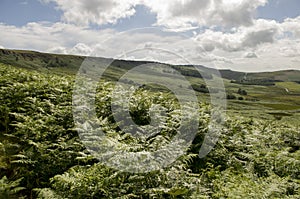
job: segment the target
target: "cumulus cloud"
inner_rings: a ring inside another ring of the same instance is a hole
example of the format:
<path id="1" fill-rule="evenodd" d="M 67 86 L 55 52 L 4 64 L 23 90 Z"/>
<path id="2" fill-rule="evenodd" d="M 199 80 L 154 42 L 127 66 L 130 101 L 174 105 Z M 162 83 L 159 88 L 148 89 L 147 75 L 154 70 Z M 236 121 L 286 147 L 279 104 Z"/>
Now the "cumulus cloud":
<path id="1" fill-rule="evenodd" d="M 245 32 L 245 33 L 242 44 L 244 46 L 254 47 L 262 43 L 272 43 L 276 40 L 275 39 L 276 34 L 280 32 L 279 30 L 279 26 L 277 22 L 273 20 L 274 21 L 272 21 L 260 19 L 255 22 L 254 26 L 253 26 L 249 28 L 244 28 L 246 29 L 241 28 L 241 32 Z"/>
<path id="2" fill-rule="evenodd" d="M 43 22 L 35 22 L 19 27 L 0 23 L 0 44 L 8 48 L 27 49 L 66 54 L 88 55 L 90 54 L 103 57 L 109 57 L 132 58 L 142 60 L 149 59 L 157 61 L 179 64 L 184 64 L 187 60 L 191 60 L 193 64 L 200 64 L 209 65 L 214 62 L 221 68 L 230 68 L 238 70 L 246 69 L 250 71 L 265 70 L 269 68 L 283 69 L 288 67 L 299 68 L 298 62 L 291 60 L 299 60 L 300 54 L 300 16 L 296 18 L 289 18 L 280 23 L 275 21 L 263 19 L 254 20 L 252 15 L 257 7 L 264 4 L 265 0 L 254 0 L 251 5 L 249 1 L 239 0 L 207 0 L 187 0 L 183 1 L 177 0 L 170 1 L 146 0 L 138 0 L 134 2 L 128 0 L 122 1 L 90 0 L 85 2 L 77 0 L 72 1 L 66 0 L 42 0 L 46 1 L 55 1 L 58 8 L 64 11 L 64 21 L 55 23 Z M 136 4 L 142 4 L 148 6 L 152 12 L 157 14 L 157 25 L 181 31 L 201 26 L 209 26 L 204 29 L 197 29 L 188 39 L 173 32 L 159 32 L 147 30 L 119 33 L 115 30 L 107 29 L 97 30 L 85 25 L 93 23 L 100 24 L 115 23 L 118 19 L 131 16 Z M 142 50 L 146 48 L 165 49 L 165 53 L 155 50 Z M 113 10 L 120 12 L 114 16 L 109 12 Z M 223 26 L 235 26 L 231 28 L 223 28 Z M 67 2 L 74 7 L 68 6 Z M 122 4 L 127 6 L 118 7 Z"/>
<path id="3" fill-rule="evenodd" d="M 298 64 L 299 66 L 300 62 L 300 58 L 294 58 L 290 60 L 293 61 L 291 62 Z M 299 70 L 300 68 L 300 67 L 298 68 Z"/>
<path id="4" fill-rule="evenodd" d="M 104 57 L 111 57 L 115 58 L 127 52 L 147 48 L 164 49 L 172 53 L 180 46 L 186 47 L 183 55 L 188 57 L 193 49 L 193 44 L 189 43 L 189 39 L 184 38 L 176 34 L 155 29 L 130 31 L 129 32 L 119 33 L 113 30 L 106 29 L 101 31 L 97 30 L 89 29 L 70 24 L 60 23 L 36 23 L 30 23 L 22 27 L 0 24 L 0 32 L 2 32 L 2 37 L 0 37 L 0 43 L 9 48 L 24 49 L 33 50 L 63 54 L 90 55 Z M 173 56 L 165 56 L 160 53 L 151 56 L 163 62 L 169 62 L 175 60 Z M 143 59 L 149 55 L 147 51 L 140 51 L 136 57 Z"/>
<path id="5" fill-rule="evenodd" d="M 70 51 L 70 54 L 81 55 L 91 55 L 91 54 L 93 50 L 88 46 L 82 43 L 80 43 L 76 44 Z"/>
<path id="6" fill-rule="evenodd" d="M 281 26 L 282 30 L 286 32 L 292 33 L 294 38 L 296 38 L 300 39 L 300 16 L 299 16 L 295 18 L 289 18 L 285 19 Z"/>
<path id="7" fill-rule="evenodd" d="M 207 54 L 206 57 L 202 58 L 204 61 L 205 62 L 214 62 L 214 64 L 223 63 L 233 64 L 232 60 L 229 58 L 224 57 L 212 54 Z"/>
<path id="8" fill-rule="evenodd" d="M 300 57 L 300 39 L 296 40 L 291 40 L 286 39 L 279 41 L 277 46 L 273 46 L 275 47 L 279 54 L 279 56 L 290 57 Z"/>
<path id="9" fill-rule="evenodd" d="M 157 25 L 165 26 L 171 28 L 180 28 L 185 27 L 187 28 L 195 26 L 242 26 L 240 25 L 248 26 L 253 24 L 253 18 L 257 7 L 262 6 L 266 4 L 267 0 L 255 0 L 251 1 L 245 0 L 174 0 L 170 1 L 150 0 L 142 0 L 141 2 L 145 5 L 149 7 L 151 11 L 157 14 Z"/>
<path id="10" fill-rule="evenodd" d="M 68 53 L 64 48 L 73 48 L 76 44 L 80 43 L 84 43 L 88 46 L 96 45 L 115 33 L 115 31 L 108 29 L 99 31 L 80 27 L 70 24 L 61 23 L 33 22 L 26 25 L 22 27 L 18 27 L 10 25 L 0 24 L 0 33 L 1 31 L 0 43 L 5 46 L 9 48 L 37 50 L 42 51 L 49 51 L 53 52 Z M 79 49 L 77 47 L 74 51 Z"/>
<path id="11" fill-rule="evenodd" d="M 245 58 L 258 58 L 258 57 L 255 52 L 249 52 L 245 54 L 244 57 Z"/>
<path id="12" fill-rule="evenodd" d="M 55 2 L 57 5 L 57 9 L 63 10 L 63 20 L 66 22 L 86 26 L 90 24 L 96 24 L 101 25 L 110 23 L 115 24 L 119 19 L 124 18 L 134 15 L 135 11 L 134 6 L 136 5 L 136 1 L 132 0 L 84 0 L 86 1 L 78 0 L 41 0 L 46 3 L 51 2 Z"/>
<path id="13" fill-rule="evenodd" d="M 48 52 L 60 54 L 70 54 L 75 55 L 90 56 L 93 51 L 93 49 L 85 44 L 83 43 L 79 43 L 72 47 L 68 48 L 60 46 L 54 47 L 47 50 Z"/>
<path id="14" fill-rule="evenodd" d="M 58 54 L 67 54 L 68 52 L 66 48 L 61 46 L 57 46 L 55 47 L 49 48 L 47 51 L 51 53 Z"/>
<path id="15" fill-rule="evenodd" d="M 157 15 L 157 21 L 155 25 L 162 26 L 172 29 L 182 31 L 188 30 L 200 26 L 248 26 L 253 24 L 253 18 L 257 7 L 265 5 L 268 0 L 254 0 L 250 1 L 246 0 L 167 0 L 163 1 L 159 0 L 88 0 L 84 1 L 80 0 L 39 0 L 45 2 L 56 2 L 57 8 L 63 11 L 63 19 L 65 22 L 72 23 L 79 25 L 83 25 L 96 24 L 101 25 L 110 23 L 114 24 L 120 19 L 129 17 L 135 14 L 135 5 L 143 5 L 148 7 L 151 11 Z"/>
<path id="16" fill-rule="evenodd" d="M 255 48 L 261 44 L 268 43 L 273 43 L 275 40 L 275 36 L 280 33 L 280 27 L 277 22 L 267 20 L 259 19 L 254 22 L 253 26 L 247 27 L 243 26 L 235 29 L 230 33 L 226 33 L 219 31 L 214 31 L 210 29 L 206 30 L 205 32 L 200 34 L 195 37 L 195 40 L 207 51 L 212 51 L 216 49 L 216 48 L 231 52 L 235 51 L 239 51 L 251 48 Z"/>

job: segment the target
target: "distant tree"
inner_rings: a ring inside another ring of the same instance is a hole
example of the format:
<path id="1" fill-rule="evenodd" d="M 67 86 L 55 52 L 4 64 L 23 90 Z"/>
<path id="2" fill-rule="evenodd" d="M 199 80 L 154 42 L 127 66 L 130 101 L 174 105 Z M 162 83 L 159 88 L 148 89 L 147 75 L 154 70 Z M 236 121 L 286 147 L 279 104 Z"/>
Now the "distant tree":
<path id="1" fill-rule="evenodd" d="M 247 95 L 247 91 L 240 88 L 239 88 L 237 93 L 241 95 Z"/>
<path id="2" fill-rule="evenodd" d="M 203 84 L 202 85 L 201 83 L 200 88 L 205 89 L 207 89 L 207 86 Z"/>
<path id="3" fill-rule="evenodd" d="M 274 118 L 277 120 L 281 120 L 282 118 L 282 116 L 280 115 L 274 115 Z"/>
<path id="4" fill-rule="evenodd" d="M 45 58 L 43 60 L 44 63 L 48 64 L 49 63 L 49 59 Z"/>
<path id="5" fill-rule="evenodd" d="M 227 99 L 231 100 L 232 98 L 232 100 L 237 98 L 236 97 L 236 96 L 232 94 L 227 94 Z"/>
<path id="6" fill-rule="evenodd" d="M 202 84 L 200 85 L 196 84 L 192 84 L 191 87 L 193 89 L 196 91 L 203 93 L 209 93 L 209 91 L 206 85 Z"/>

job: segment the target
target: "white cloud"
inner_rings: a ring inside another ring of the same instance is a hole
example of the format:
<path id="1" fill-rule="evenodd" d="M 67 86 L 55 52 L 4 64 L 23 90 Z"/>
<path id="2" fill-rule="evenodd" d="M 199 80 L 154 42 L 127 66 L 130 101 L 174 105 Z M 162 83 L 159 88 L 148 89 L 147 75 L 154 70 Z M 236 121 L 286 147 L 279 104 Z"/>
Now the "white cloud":
<path id="1" fill-rule="evenodd" d="M 58 47 L 53 47 L 47 50 L 48 52 L 58 54 L 67 54 L 68 52 L 66 48 L 61 46 L 56 46 Z"/>
<path id="2" fill-rule="evenodd" d="M 88 46 L 82 43 L 80 43 L 76 44 L 70 51 L 70 54 L 81 55 L 91 55 L 91 54 L 93 50 Z"/>
<path id="3" fill-rule="evenodd" d="M 251 1 L 245 0 L 171 0 L 167 1 L 155 0 L 142 0 L 142 3 L 150 8 L 152 12 L 157 13 L 157 25 L 165 26 L 171 28 L 190 28 L 194 26 L 223 26 L 227 27 L 234 26 L 240 26 L 242 25 L 247 26 L 252 25 L 253 21 L 254 14 L 257 7 L 262 6 L 266 4 L 267 0 L 255 0 Z"/>
<path id="4" fill-rule="evenodd" d="M 258 57 L 255 52 L 249 52 L 245 54 L 244 57 L 245 58 L 258 58 Z"/>
<path id="5" fill-rule="evenodd" d="M 226 33 L 219 31 L 214 31 L 209 29 L 202 33 L 201 33 L 195 37 L 195 40 L 198 41 L 201 46 L 207 51 L 212 51 L 216 49 L 216 48 L 231 52 L 235 51 L 239 51 L 251 48 L 255 48 L 260 45 L 264 43 L 271 43 L 275 42 L 275 36 L 280 33 L 280 29 L 279 25 L 274 21 L 259 19 L 254 22 L 253 26 L 246 27 L 244 26 L 237 28 L 233 29 L 231 33 Z"/>
<path id="6" fill-rule="evenodd" d="M 57 4 L 57 8 L 63 11 L 63 20 L 66 22 L 84 26 L 91 24 L 96 24 L 101 25 L 111 23 L 113 24 L 117 22 L 118 19 L 125 18 L 134 15 L 135 13 L 134 5 L 136 4 L 134 0 L 84 0 L 86 1 L 78 0 L 41 0 L 46 3 L 50 2 L 54 2 Z"/>
<path id="7" fill-rule="evenodd" d="M 226 32 L 219 28 L 212 28 L 199 33 L 194 32 L 192 39 L 184 37 L 177 33 L 171 32 L 166 32 L 148 29 L 144 29 L 119 33 L 112 29 L 97 30 L 81 26 L 59 22 L 58 23 L 40 22 L 29 23 L 22 27 L 0 24 L 0 44 L 8 48 L 27 49 L 49 52 L 68 54 L 88 55 L 91 54 L 106 57 L 110 57 L 133 58 L 141 60 L 150 59 L 156 61 L 180 64 L 186 63 L 184 59 L 190 60 L 194 64 L 200 64 L 212 66 L 215 64 L 220 68 L 228 68 L 245 71 L 272 70 L 285 69 L 290 68 L 299 69 L 300 51 L 300 39 L 298 29 L 300 25 L 300 17 L 292 19 L 287 19 L 281 23 L 274 21 L 261 19 L 253 21 L 251 26 L 241 26 L 233 28 Z M 145 48 L 152 48 L 155 50 L 142 50 Z M 160 51 L 157 49 L 164 49 L 165 51 Z M 251 57 L 255 59 L 248 59 Z"/>
<path id="8" fill-rule="evenodd" d="M 280 56 L 289 57 L 300 57 L 300 40 L 296 40 L 290 41 L 292 40 L 285 40 L 287 39 L 280 41 L 278 47 L 276 47 Z"/>
<path id="9" fill-rule="evenodd" d="M 61 23 L 59 22 L 54 24 L 45 22 L 33 23 L 29 23 L 22 27 L 18 27 L 9 25 L 1 24 L 0 22 L 0 33 L 1 31 L 0 43 L 5 46 L 9 48 L 37 50 L 42 51 L 59 51 L 63 53 L 68 52 L 63 50 L 63 48 L 73 48 L 76 44 L 80 43 L 84 43 L 88 46 L 96 45 L 115 33 L 115 31 L 108 29 L 99 31 L 80 27 L 70 24 Z"/>
<path id="10" fill-rule="evenodd" d="M 151 11 L 157 15 L 157 20 L 156 25 L 166 27 L 178 31 L 184 31 L 201 26 L 221 26 L 228 27 L 245 25 L 243 26 L 249 26 L 253 24 L 253 18 L 257 7 L 265 5 L 268 0 L 254 0 L 250 1 L 246 0 L 164 0 L 166 1 L 158 0 L 84 0 L 39 0 L 46 3 L 53 2 L 57 3 L 57 8 L 63 11 L 63 18 L 64 22 L 86 26 L 90 24 L 96 24 L 101 25 L 110 23 L 114 24 L 120 19 L 129 17 L 135 14 L 135 5 L 143 5 L 149 7 Z"/>
<path id="11" fill-rule="evenodd" d="M 258 20 L 257 20 L 253 26 L 246 28 L 241 28 L 240 31 L 245 33 L 244 34 L 242 45 L 244 46 L 251 47 L 255 47 L 263 43 L 273 43 L 275 40 L 275 36 L 280 32 L 279 29 L 278 23 L 276 21 L 272 21 L 260 19 Z"/>
<path id="12" fill-rule="evenodd" d="M 285 19 L 281 26 L 282 30 L 287 32 L 292 33 L 294 38 L 299 38 L 300 40 L 300 16 L 299 16 L 295 18 L 289 18 Z"/>
<path id="13" fill-rule="evenodd" d="M 298 31 L 300 26 L 300 17 L 292 19 L 288 19 L 281 23 L 275 21 L 260 19 L 254 21 L 252 26 L 247 27 L 243 26 L 234 28 L 229 32 L 214 31 L 213 29 L 208 29 L 194 37 L 201 47 L 206 50 L 208 54 L 212 54 L 218 57 L 223 57 L 232 61 L 232 63 L 225 61 L 222 63 L 215 62 L 220 69 L 225 67 L 237 70 L 254 71 L 269 70 L 292 69 L 300 69 L 298 61 L 300 57 L 300 40 Z M 254 59 L 248 59 L 250 58 L 256 58 Z"/>
<path id="14" fill-rule="evenodd" d="M 300 63 L 300 58 L 295 58 L 291 59 L 291 61 L 299 65 Z M 300 69 L 299 67 L 298 69 Z"/>
<path id="15" fill-rule="evenodd" d="M 97 46 L 95 46 L 92 48 L 83 43 L 78 43 L 73 47 L 65 48 L 67 47 L 60 46 L 54 47 L 47 50 L 48 52 L 60 54 L 69 54 L 76 55 L 87 56 L 92 55 L 93 51 L 98 51 Z"/>
<path id="16" fill-rule="evenodd" d="M 249 53 L 247 50 L 243 51 L 230 52 L 220 51 L 214 52 L 214 54 L 219 54 L 227 58 L 232 58 L 233 64 L 224 63 L 221 65 L 217 65 L 217 67 L 228 68 L 241 71 L 247 71 L 251 72 L 258 71 L 271 71 L 278 70 L 295 69 L 300 70 L 300 66 L 297 62 L 300 58 L 300 50 L 298 46 L 300 46 L 300 40 L 281 39 L 273 43 L 266 43 L 262 44 L 251 51 L 251 53 L 255 53 L 258 57 L 253 59 L 245 58 L 245 56 Z"/>

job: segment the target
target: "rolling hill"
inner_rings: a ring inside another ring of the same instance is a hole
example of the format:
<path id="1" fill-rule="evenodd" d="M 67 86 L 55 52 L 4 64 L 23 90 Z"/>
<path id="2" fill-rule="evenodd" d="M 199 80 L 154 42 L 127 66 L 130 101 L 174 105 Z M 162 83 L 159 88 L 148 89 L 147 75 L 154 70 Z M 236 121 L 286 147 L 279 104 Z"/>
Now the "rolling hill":
<path id="1" fill-rule="evenodd" d="M 8 64 L 24 68 L 42 71 L 49 70 L 49 71 L 66 73 L 75 74 L 86 57 L 82 56 L 68 55 L 56 54 L 42 53 L 33 51 L 0 49 L 0 63 Z M 270 82 L 293 81 L 295 82 L 300 80 L 300 71 L 294 70 L 287 70 L 271 72 L 248 73 L 229 70 L 229 69 L 218 70 L 223 78 L 234 81 L 237 83 L 247 82 L 248 84 L 252 84 L 254 82 Z M 155 62 L 138 61 L 118 60 L 114 60 L 111 67 L 128 70 L 138 65 L 150 63 L 154 63 Z M 183 75 L 187 76 L 196 77 L 201 77 L 201 75 L 195 70 L 193 66 L 189 65 L 172 65 L 172 67 L 180 71 Z M 196 66 L 208 73 L 215 73 L 215 70 L 204 66 Z"/>

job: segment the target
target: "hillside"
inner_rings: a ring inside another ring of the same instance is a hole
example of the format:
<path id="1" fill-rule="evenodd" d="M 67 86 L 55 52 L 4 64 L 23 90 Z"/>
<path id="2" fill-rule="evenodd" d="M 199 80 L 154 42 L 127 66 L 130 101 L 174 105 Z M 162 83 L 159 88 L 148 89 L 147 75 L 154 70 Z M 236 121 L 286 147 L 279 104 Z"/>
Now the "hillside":
<path id="1" fill-rule="evenodd" d="M 83 56 L 68 55 L 56 54 L 42 53 L 38 52 L 21 50 L 16 50 L 0 49 L 0 63 L 8 64 L 24 68 L 37 70 L 42 71 L 49 70 L 55 72 L 59 72 L 75 74 L 78 70 L 85 57 Z M 241 80 L 252 81 L 258 80 L 263 82 L 265 81 L 269 82 L 292 81 L 300 81 L 300 71 L 294 70 L 288 70 L 272 72 L 248 73 L 229 70 L 228 69 L 218 70 L 224 79 L 237 81 L 239 84 Z M 116 60 L 111 64 L 114 69 L 119 68 L 116 70 L 123 69 L 128 70 L 138 65 L 150 63 L 154 62 L 138 61 Z M 195 70 L 193 66 L 188 65 L 180 66 L 171 66 L 180 71 L 183 75 L 193 77 L 201 77 L 201 75 Z M 196 66 L 208 73 L 215 73 L 215 70 L 204 66 Z"/>
<path id="2" fill-rule="evenodd" d="M 213 150 L 204 158 L 199 158 L 198 154 L 210 127 L 210 106 L 201 102 L 199 112 L 189 111 L 190 117 L 199 120 L 199 127 L 189 148 L 171 164 L 150 172 L 133 173 L 111 166 L 103 159 L 98 159 L 96 155 L 108 157 L 118 166 L 131 164 L 135 170 L 145 159 L 150 168 L 155 163 L 147 158 L 155 151 L 159 152 L 158 161 L 169 161 L 180 148 L 174 141 L 174 132 L 179 132 L 180 104 L 170 96 L 160 92 L 152 92 L 141 88 L 132 97 L 130 113 L 136 124 L 150 124 L 151 132 L 157 128 L 151 125 L 147 112 L 156 103 L 166 108 L 168 114 L 158 116 L 162 130 L 153 136 L 146 130 L 144 136 L 151 135 L 146 139 L 141 135 L 137 136 L 123 131 L 113 118 L 114 113 L 111 108 L 113 84 L 109 82 L 100 83 L 96 101 L 96 112 L 108 142 L 98 142 L 102 139 L 96 130 L 89 131 L 95 120 L 89 117 L 83 120 L 84 124 L 79 126 L 74 121 L 73 93 L 74 75 L 60 75 L 25 69 L 0 63 L 0 198 L 39 198 L 49 199 L 72 198 L 147 198 L 189 198 L 193 199 L 208 198 L 300 198 L 299 167 L 300 139 L 299 122 L 292 124 L 289 116 L 288 122 L 256 117 L 241 117 L 238 112 L 226 119 L 224 126 L 219 132 L 220 136 Z M 270 89 L 262 86 L 258 89 L 254 86 L 247 85 L 247 91 L 265 96 Z M 252 107 L 246 104 L 238 109 L 253 113 Z M 258 105 L 260 115 L 268 109 Z M 295 92 L 300 90 L 293 84 L 280 85 L 293 87 Z M 274 94 L 280 93 L 277 87 L 272 87 Z M 282 108 L 273 102 L 266 105 Z M 126 151 L 136 156 L 128 158 Z M 189 129 L 189 121 L 183 129 Z M 137 154 L 142 154 L 144 158 L 139 159 Z M 77 96 L 77 102 L 83 96 Z M 118 104 L 122 103 L 123 99 L 119 99 Z M 170 149 L 164 146 L 175 146 Z M 117 150 L 112 154 L 110 149 Z M 98 146 L 106 150 L 98 150 Z M 78 110 L 85 112 L 86 108 Z M 238 103 L 238 99 L 231 102 Z"/>
<path id="3" fill-rule="evenodd" d="M 12 50 L 0 49 L 0 62 L 6 64 L 8 64 L 16 66 L 23 68 L 36 70 L 41 71 L 49 70 L 54 69 L 62 69 L 62 71 L 69 72 L 74 72 L 78 70 L 78 68 L 84 59 L 84 57 L 80 56 L 64 55 L 52 54 L 21 50 Z"/>
<path id="4" fill-rule="evenodd" d="M 257 117 L 270 118 L 280 116 L 294 116 L 294 121 L 296 121 L 300 112 L 300 71 L 289 70 L 283 71 L 255 73 L 247 73 L 228 70 L 220 70 L 224 83 L 227 95 L 228 114 L 236 114 L 243 115 L 247 117 Z M 0 63 L 8 64 L 20 68 L 47 73 L 45 74 L 75 75 L 85 58 L 84 56 L 65 55 L 44 53 L 20 50 L 10 50 L 0 49 Z M 208 88 L 200 73 L 191 65 L 168 65 L 183 74 L 196 92 L 200 101 L 209 102 L 210 97 Z M 120 60 L 114 60 L 103 58 L 97 58 L 102 62 L 112 62 L 109 68 L 103 75 L 105 79 L 114 81 L 119 79 L 129 70 L 139 65 L 152 63 L 157 64 L 153 62 Z M 203 71 L 206 78 L 211 79 L 216 70 L 202 66 L 197 66 Z M 155 86 L 147 86 L 161 91 L 168 91 L 157 85 Z M 213 88 L 210 90 L 218 90 L 218 88 Z M 168 71 L 164 75 L 169 76 Z M 293 118 L 287 117 L 288 121 Z M 239 93 L 240 89 L 244 93 Z"/>
<path id="5" fill-rule="evenodd" d="M 298 78 L 298 71 L 281 71 L 269 73 L 258 73 L 248 74 L 227 70 L 221 70 L 228 100 L 224 128 L 220 132 L 220 136 L 214 149 L 204 158 L 197 157 L 210 127 L 210 94 L 205 82 L 192 66 L 170 66 L 182 73 L 193 87 L 199 100 L 200 110 L 196 118 L 199 122 L 199 127 L 189 149 L 172 164 L 162 169 L 144 173 L 127 172 L 111 167 L 91 154 L 96 154 L 89 149 L 98 148 L 98 137 L 86 128 L 93 118 L 84 121 L 81 127 L 75 122 L 73 103 L 82 99 L 80 95 L 74 98 L 74 89 L 75 75 L 85 57 L 79 56 L 49 54 L 29 51 L 9 50 L 0 50 L 0 198 L 167 198 L 225 198 L 234 198 L 238 196 L 245 199 L 254 194 L 257 198 L 299 198 L 300 194 L 299 183 L 299 150 L 300 86 L 299 82 L 292 81 Z M 181 104 L 163 88 L 141 86 L 131 97 L 130 116 L 147 137 L 141 137 L 123 131 L 113 118 L 114 113 L 111 107 L 115 80 L 137 65 L 151 63 L 134 61 L 114 60 L 109 68 L 104 74 L 104 79 L 99 82 L 96 98 L 96 112 L 99 120 L 110 143 L 116 143 L 117 154 L 122 154 L 111 160 L 135 166 L 140 164 L 122 155 L 124 151 L 153 151 L 169 145 L 174 138 L 174 132 L 178 131 L 179 116 Z M 162 129 L 157 133 L 150 133 L 156 130 L 156 126 L 151 126 L 151 117 L 148 113 L 153 104 L 158 104 L 166 108 L 168 115 L 158 117 Z M 159 156 L 168 161 L 171 157 L 169 151 L 176 152 L 178 145 Z M 202 70 L 207 72 L 207 79 L 217 71 L 199 65 Z M 173 78 L 171 73 L 166 72 L 164 76 L 156 77 L 178 82 L 180 81 Z M 194 109 L 187 112 L 193 116 L 197 113 Z M 125 99 L 119 99 L 118 104 L 122 104 Z M 100 57 L 100 61 L 112 61 Z M 182 129 L 190 129 L 188 124 Z M 144 129 L 143 124 L 151 128 Z M 85 136 L 93 140 L 84 140 Z M 106 150 L 106 145 L 100 146 Z M 140 78 L 146 77 L 142 73 Z M 104 155 L 112 154 L 108 151 Z M 256 80 L 251 82 L 250 78 Z"/>

